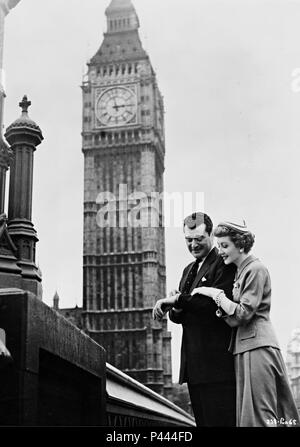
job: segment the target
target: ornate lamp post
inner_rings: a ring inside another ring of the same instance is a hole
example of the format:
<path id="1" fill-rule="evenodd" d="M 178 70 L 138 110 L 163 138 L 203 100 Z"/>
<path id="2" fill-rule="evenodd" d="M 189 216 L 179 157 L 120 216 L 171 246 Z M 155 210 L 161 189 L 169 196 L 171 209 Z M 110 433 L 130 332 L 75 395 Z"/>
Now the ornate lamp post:
<path id="1" fill-rule="evenodd" d="M 13 154 L 10 166 L 10 182 L 9 195 L 8 218 L 8 230 L 9 234 L 17 248 L 17 264 L 22 270 L 22 276 L 23 280 L 22 289 L 30 290 L 37 295 L 38 290 L 38 285 L 41 281 L 40 273 L 35 263 L 35 247 L 38 240 L 32 221 L 32 202 L 33 168 L 34 152 L 43 139 L 42 133 L 39 127 L 28 115 L 28 108 L 31 104 L 25 95 L 19 105 L 22 109 L 22 115 L 8 127 L 5 136 L 11 147 Z"/>

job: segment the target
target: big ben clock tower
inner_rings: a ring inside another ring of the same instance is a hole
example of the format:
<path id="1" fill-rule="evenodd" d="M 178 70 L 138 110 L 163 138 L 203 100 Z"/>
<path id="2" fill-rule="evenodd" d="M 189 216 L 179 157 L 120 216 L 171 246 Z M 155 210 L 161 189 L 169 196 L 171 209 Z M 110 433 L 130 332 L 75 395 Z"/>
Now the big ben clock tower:
<path id="1" fill-rule="evenodd" d="M 153 208 L 152 195 L 162 195 L 165 151 L 164 130 L 164 111 L 163 100 L 158 87 L 155 73 L 148 56 L 142 46 L 138 32 L 139 20 L 131 0 L 112 0 L 106 11 L 107 21 L 107 32 L 99 49 L 88 65 L 88 72 L 82 87 L 83 93 L 84 212 L 83 295 L 83 318 L 86 331 L 107 350 L 107 361 L 152 389 L 168 397 L 172 387 L 171 370 L 171 337 L 167 329 L 167 319 L 160 323 L 152 321 L 152 309 L 157 299 L 165 296 L 165 248 L 164 231 L 161 207 Z M 157 219 L 152 219 L 153 212 Z M 106 215 L 104 209 L 110 210 Z M 109 216 L 114 218 L 104 220 Z"/>

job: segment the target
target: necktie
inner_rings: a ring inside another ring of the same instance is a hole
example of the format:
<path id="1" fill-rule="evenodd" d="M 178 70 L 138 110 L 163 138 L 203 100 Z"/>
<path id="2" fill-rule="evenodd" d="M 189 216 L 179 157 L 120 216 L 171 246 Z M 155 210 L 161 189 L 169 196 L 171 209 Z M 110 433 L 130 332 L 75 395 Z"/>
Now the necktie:
<path id="1" fill-rule="evenodd" d="M 183 288 L 182 293 L 186 293 L 185 294 L 189 293 L 192 285 L 196 277 L 198 271 L 199 263 L 202 262 L 202 259 L 197 257 L 188 275 Z"/>

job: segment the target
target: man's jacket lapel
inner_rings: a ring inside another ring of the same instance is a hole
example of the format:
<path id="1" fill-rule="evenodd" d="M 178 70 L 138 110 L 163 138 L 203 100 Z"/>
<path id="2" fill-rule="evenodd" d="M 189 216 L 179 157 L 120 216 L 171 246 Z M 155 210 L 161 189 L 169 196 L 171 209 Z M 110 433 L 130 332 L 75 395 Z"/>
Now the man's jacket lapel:
<path id="1" fill-rule="evenodd" d="M 191 269 L 192 269 L 194 263 L 191 263 L 186 269 L 186 270 L 180 282 L 179 286 L 179 290 L 182 291 L 184 289 L 186 281 Z"/>

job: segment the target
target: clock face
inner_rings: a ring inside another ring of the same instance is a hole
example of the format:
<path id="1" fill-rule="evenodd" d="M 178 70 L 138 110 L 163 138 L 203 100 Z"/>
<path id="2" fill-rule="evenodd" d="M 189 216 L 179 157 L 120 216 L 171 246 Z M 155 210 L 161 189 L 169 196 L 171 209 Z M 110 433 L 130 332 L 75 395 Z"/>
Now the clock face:
<path id="1" fill-rule="evenodd" d="M 121 126 L 126 124 L 135 119 L 136 115 L 137 102 L 135 93 L 131 89 L 124 87 L 114 87 L 106 90 L 99 96 L 96 102 L 96 115 L 102 126 Z"/>

